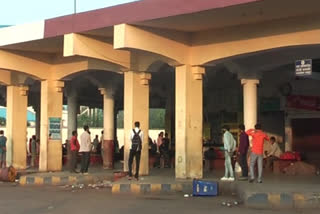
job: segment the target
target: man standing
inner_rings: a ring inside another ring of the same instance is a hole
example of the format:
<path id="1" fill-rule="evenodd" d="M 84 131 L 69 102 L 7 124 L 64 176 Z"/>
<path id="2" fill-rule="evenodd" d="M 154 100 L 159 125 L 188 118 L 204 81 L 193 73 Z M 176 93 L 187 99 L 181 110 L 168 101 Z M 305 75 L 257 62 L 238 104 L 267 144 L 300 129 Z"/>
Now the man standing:
<path id="1" fill-rule="evenodd" d="M 264 152 L 266 153 L 267 166 L 267 170 L 268 169 L 272 170 L 273 168 L 273 164 L 274 160 L 275 160 L 279 159 L 282 153 L 282 152 L 277 142 L 276 141 L 275 137 L 272 136 L 270 139 L 270 143 L 271 145 L 269 151 Z"/>
<path id="2" fill-rule="evenodd" d="M 235 180 L 234 176 L 234 172 L 232 166 L 231 158 L 234 152 L 236 147 L 236 143 L 231 133 L 229 132 L 230 130 L 229 126 L 224 126 L 223 130 L 224 134 L 223 135 L 223 139 L 225 154 L 225 176 L 220 179 L 223 181 L 233 181 Z"/>
<path id="3" fill-rule="evenodd" d="M 105 166 L 104 153 L 104 132 L 102 129 L 100 139 L 100 151 L 102 160 L 103 166 Z"/>
<path id="4" fill-rule="evenodd" d="M 170 167 L 169 160 L 169 149 L 170 141 L 168 135 L 168 133 L 165 133 L 165 137 L 163 138 L 162 143 L 159 149 L 160 150 L 160 154 L 162 157 L 164 161 L 164 166 L 165 168 L 169 168 Z"/>
<path id="5" fill-rule="evenodd" d="M 72 134 L 72 138 L 70 140 L 70 149 L 71 153 L 70 162 L 70 172 L 73 173 L 79 173 L 76 171 L 77 161 L 78 152 L 80 148 L 79 142 L 77 138 L 77 135 L 78 137 L 77 131 L 73 131 Z"/>
<path id="6" fill-rule="evenodd" d="M 242 176 L 238 179 L 241 180 L 247 180 L 248 178 L 248 171 L 247 154 L 249 146 L 249 140 L 248 136 L 245 131 L 245 127 L 242 123 L 239 127 L 240 131 L 240 139 L 238 151 L 239 163 L 241 167 L 242 172 Z"/>
<path id="7" fill-rule="evenodd" d="M 131 145 L 130 148 L 129 159 L 128 163 L 129 167 L 129 180 L 133 179 L 132 178 L 132 165 L 134 157 L 135 157 L 136 161 L 136 166 L 135 179 L 138 180 L 139 180 L 139 173 L 140 159 L 142 147 L 143 132 L 140 129 L 140 122 L 136 121 L 138 122 L 135 122 L 135 128 L 131 131 L 130 138 Z"/>
<path id="8" fill-rule="evenodd" d="M 88 169 L 90 161 L 91 142 L 90 134 L 89 129 L 89 128 L 86 124 L 84 127 L 84 132 L 81 134 L 80 139 L 80 148 L 79 152 L 82 153 L 81 164 L 81 173 L 86 174 L 88 174 Z"/>
<path id="9" fill-rule="evenodd" d="M 2 130 L 0 130 L 0 168 L 5 168 L 6 166 L 6 145 L 7 139 L 4 135 L 4 131 Z"/>
<path id="10" fill-rule="evenodd" d="M 256 129 L 251 129 L 246 132 L 247 134 L 248 135 L 252 137 L 252 149 L 250 159 L 250 177 L 251 177 L 249 181 L 251 184 L 255 179 L 255 174 L 254 170 L 256 162 L 258 162 L 258 183 L 262 183 L 263 160 L 263 154 L 264 140 L 265 140 L 269 141 L 269 137 L 261 130 L 261 125 L 256 123 L 255 128 Z"/>
<path id="11" fill-rule="evenodd" d="M 36 165 L 37 153 L 37 142 L 36 135 L 33 135 L 30 144 L 31 142 L 31 147 L 30 145 L 31 151 L 31 167 L 35 167 L 37 164 Z"/>

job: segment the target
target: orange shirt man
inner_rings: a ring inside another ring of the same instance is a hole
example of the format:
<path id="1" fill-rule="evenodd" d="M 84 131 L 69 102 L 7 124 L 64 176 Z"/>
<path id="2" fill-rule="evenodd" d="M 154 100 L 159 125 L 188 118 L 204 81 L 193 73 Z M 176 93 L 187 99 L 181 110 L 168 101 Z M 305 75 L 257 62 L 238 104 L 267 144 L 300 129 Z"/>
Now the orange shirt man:
<path id="1" fill-rule="evenodd" d="M 264 147 L 264 142 L 265 140 L 269 141 L 269 137 L 261 130 L 257 129 L 251 129 L 247 131 L 246 130 L 246 134 L 252 137 L 252 152 L 258 155 L 263 155 Z"/>
<path id="2" fill-rule="evenodd" d="M 246 132 L 247 135 L 252 137 L 252 146 L 250 160 L 250 177 L 251 177 L 249 181 L 251 184 L 255 179 L 255 174 L 254 170 L 256 162 L 258 163 L 258 178 L 257 183 L 262 183 L 263 160 L 263 152 L 264 142 L 265 140 L 269 141 L 269 137 L 261 130 L 261 126 L 262 125 L 259 124 L 255 125 L 255 129 L 251 129 L 247 131 Z"/>

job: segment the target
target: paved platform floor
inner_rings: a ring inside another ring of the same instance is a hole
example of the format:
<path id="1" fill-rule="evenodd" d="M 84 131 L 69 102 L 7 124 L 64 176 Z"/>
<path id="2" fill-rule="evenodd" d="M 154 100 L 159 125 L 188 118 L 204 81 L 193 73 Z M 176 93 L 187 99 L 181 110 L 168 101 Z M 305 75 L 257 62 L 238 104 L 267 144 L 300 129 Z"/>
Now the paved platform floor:
<path id="1" fill-rule="evenodd" d="M 237 200 L 233 197 L 226 196 L 214 197 L 194 197 L 184 198 L 183 194 L 167 195 L 115 195 L 105 189 L 90 189 L 86 188 L 73 190 L 61 187 L 44 186 L 42 187 L 28 187 L 13 186 L 10 184 L 0 184 L 1 191 L 0 200 L 1 214 L 52 214 L 71 213 L 84 214 L 93 213 L 128 214 L 136 213 L 141 214 L 166 214 L 171 213 L 196 214 L 210 214 L 214 213 L 221 214 L 312 214 L 320 213 L 318 209 L 280 209 L 258 209 L 260 210 L 248 208 L 241 204 L 230 208 L 226 206 L 222 206 L 222 202 Z"/>
<path id="2" fill-rule="evenodd" d="M 205 172 L 203 180 L 219 182 L 219 191 L 221 195 L 233 195 L 237 194 L 240 199 L 249 207 L 255 207 L 259 208 L 264 207 L 279 207 L 289 208 L 296 207 L 300 208 L 309 207 L 320 207 L 320 177 L 315 175 L 313 176 L 299 176 L 277 175 L 270 173 L 265 173 L 263 177 L 263 184 L 251 183 L 247 181 L 221 182 L 220 180 L 224 172 L 221 170 L 217 171 Z M 81 183 L 88 184 L 98 182 L 103 180 L 112 182 L 112 193 L 139 193 L 143 194 L 158 193 L 169 193 L 180 192 L 192 194 L 192 180 L 175 179 L 175 169 L 161 169 L 155 168 L 150 170 L 149 176 L 141 176 L 139 181 L 131 180 L 125 177 L 113 182 L 113 172 L 122 170 L 119 164 L 115 170 L 105 170 L 100 167 L 91 167 L 88 175 L 69 173 L 68 171 L 40 173 L 33 172 L 20 177 L 20 185 L 71 185 L 75 183 Z"/>

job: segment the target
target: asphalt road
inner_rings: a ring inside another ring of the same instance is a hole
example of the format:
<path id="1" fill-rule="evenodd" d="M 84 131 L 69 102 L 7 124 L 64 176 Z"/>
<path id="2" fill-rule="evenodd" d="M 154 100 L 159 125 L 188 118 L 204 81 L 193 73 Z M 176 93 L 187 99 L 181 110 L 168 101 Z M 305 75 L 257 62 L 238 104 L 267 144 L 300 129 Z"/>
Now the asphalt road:
<path id="1" fill-rule="evenodd" d="M 8 184 L 0 184 L 0 214 L 63 214 L 67 213 L 88 214 L 98 213 L 117 214 L 156 214 L 160 213 L 191 214 L 213 213 L 222 214 L 230 214 L 234 213 L 239 214 L 287 214 L 298 214 L 307 213 L 305 214 L 319 213 L 319 210 L 260 210 L 248 209 L 241 205 L 229 208 L 221 205 L 222 201 L 234 201 L 235 199 L 231 197 L 226 197 L 204 198 L 194 197 L 184 198 L 183 194 L 167 195 L 140 196 L 126 195 L 112 195 L 109 189 L 72 189 L 68 187 L 21 187 Z"/>

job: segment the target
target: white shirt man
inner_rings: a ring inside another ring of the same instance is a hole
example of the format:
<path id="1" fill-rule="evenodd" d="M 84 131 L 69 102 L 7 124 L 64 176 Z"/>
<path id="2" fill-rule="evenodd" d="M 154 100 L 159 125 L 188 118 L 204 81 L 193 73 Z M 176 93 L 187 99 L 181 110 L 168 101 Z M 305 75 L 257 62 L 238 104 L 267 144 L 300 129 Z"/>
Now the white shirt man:
<path id="1" fill-rule="evenodd" d="M 80 139 L 80 148 L 79 152 L 90 152 L 91 150 L 91 139 L 90 134 L 86 131 L 85 131 L 81 134 Z"/>
<path id="2" fill-rule="evenodd" d="M 268 157 L 273 156 L 279 158 L 280 158 L 280 157 L 282 153 L 282 152 L 277 142 L 273 142 L 270 146 L 270 149 L 268 153 Z"/>
<path id="3" fill-rule="evenodd" d="M 88 169 L 90 161 L 90 152 L 92 147 L 91 144 L 91 138 L 89 132 L 89 128 L 86 124 L 84 127 L 84 132 L 81 134 L 80 139 L 80 148 L 79 152 L 82 153 L 81 160 L 81 173 L 86 174 L 88 173 Z"/>

